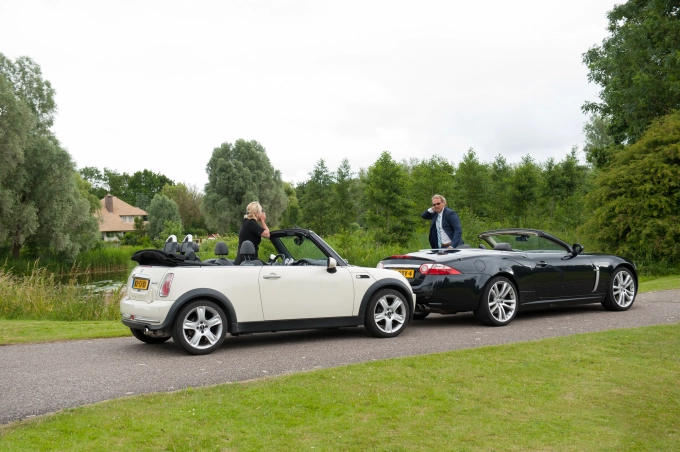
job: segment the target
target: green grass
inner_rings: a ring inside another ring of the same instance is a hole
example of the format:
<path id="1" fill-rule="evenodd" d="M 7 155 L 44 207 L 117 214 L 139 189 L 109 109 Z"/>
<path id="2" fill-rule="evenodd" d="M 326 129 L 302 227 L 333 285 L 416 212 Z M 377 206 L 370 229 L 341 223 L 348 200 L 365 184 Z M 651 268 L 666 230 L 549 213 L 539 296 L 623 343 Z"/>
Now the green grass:
<path id="1" fill-rule="evenodd" d="M 651 277 L 642 278 L 639 286 L 639 292 L 647 292 L 665 290 L 680 289 L 680 275 L 674 275 L 670 276 L 666 276 L 657 278 Z"/>
<path id="2" fill-rule="evenodd" d="M 60 284 L 55 281 L 55 275 L 47 272 L 46 268 L 34 268 L 28 276 L 20 277 L 8 272 L 4 268 L 0 268 L 0 319 L 83 321 L 81 320 L 115 320 L 119 318 L 119 310 L 118 301 L 121 295 L 121 288 L 116 291 L 108 293 L 91 291 L 72 282 L 67 284 Z"/>
<path id="3" fill-rule="evenodd" d="M 104 338 L 130 336 L 130 330 L 119 321 L 75 321 L 71 322 L 59 321 L 15 320 L 0 320 L 0 345 L 4 345 L 24 343 L 69 340 Z"/>
<path id="4" fill-rule="evenodd" d="M 113 400 L 24 421 L 0 428 L 0 450 L 79 450 L 90 451 L 135 450 L 163 451 L 167 450 L 246 451 L 270 450 L 361 451 L 501 450 L 518 451 L 563 451 L 680 450 L 680 432 L 676 426 L 680 415 L 680 325 L 669 325 L 605 332 L 373 362 L 245 382 Z"/>

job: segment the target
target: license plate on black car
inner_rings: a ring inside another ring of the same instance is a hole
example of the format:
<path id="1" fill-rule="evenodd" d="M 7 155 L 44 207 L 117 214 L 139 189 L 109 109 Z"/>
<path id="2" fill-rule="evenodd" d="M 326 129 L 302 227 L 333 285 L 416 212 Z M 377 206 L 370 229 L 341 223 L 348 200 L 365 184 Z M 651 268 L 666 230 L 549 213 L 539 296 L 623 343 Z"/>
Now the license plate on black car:
<path id="1" fill-rule="evenodd" d="M 414 275 L 414 270 L 412 269 L 393 269 L 396 271 L 400 273 L 405 277 L 409 279 L 413 279 Z"/>

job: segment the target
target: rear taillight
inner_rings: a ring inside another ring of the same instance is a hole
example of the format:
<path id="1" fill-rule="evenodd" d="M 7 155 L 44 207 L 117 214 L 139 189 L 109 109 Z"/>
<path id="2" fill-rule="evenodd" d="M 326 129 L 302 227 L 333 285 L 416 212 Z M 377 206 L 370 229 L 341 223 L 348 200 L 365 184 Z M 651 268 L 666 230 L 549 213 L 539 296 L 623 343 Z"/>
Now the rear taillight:
<path id="1" fill-rule="evenodd" d="M 427 263 L 420 266 L 419 272 L 424 275 L 458 275 L 462 273 L 456 269 L 443 264 Z"/>
<path id="2" fill-rule="evenodd" d="M 174 274 L 172 273 L 167 273 L 164 278 L 161 284 L 161 286 L 159 294 L 160 297 L 167 297 L 170 291 L 174 276 Z"/>

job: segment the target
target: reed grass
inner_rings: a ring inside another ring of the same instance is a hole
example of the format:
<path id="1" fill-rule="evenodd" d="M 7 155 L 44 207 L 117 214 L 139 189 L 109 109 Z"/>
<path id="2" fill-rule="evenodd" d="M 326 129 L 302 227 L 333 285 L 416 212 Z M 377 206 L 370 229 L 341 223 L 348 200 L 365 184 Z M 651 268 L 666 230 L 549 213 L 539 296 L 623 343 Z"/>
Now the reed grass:
<path id="1" fill-rule="evenodd" d="M 23 276 L 16 276 L 4 268 L 0 268 L 0 318 L 7 319 L 81 321 L 86 320 L 117 320 L 119 316 L 119 310 L 118 301 L 121 296 L 122 287 L 112 292 L 97 292 L 78 285 L 72 279 L 69 283 L 61 284 L 55 280 L 55 275 L 44 268 L 33 267 L 30 273 Z"/>
<path id="2" fill-rule="evenodd" d="M 19 259 L 6 258 L 2 268 L 16 275 L 30 275 L 37 269 L 44 268 L 47 272 L 59 275 L 77 275 L 103 273 L 132 269 L 136 265 L 130 258 L 137 251 L 144 248 L 129 246 L 104 246 L 100 248 L 80 253 L 74 262 L 70 264 L 60 260 L 54 259 L 20 257 Z"/>

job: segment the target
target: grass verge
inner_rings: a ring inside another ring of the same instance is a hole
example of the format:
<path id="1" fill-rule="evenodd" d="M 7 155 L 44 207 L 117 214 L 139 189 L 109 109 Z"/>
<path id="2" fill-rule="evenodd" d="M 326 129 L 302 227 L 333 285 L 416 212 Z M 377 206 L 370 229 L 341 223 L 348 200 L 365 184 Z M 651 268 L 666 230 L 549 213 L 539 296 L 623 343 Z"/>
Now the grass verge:
<path id="1" fill-rule="evenodd" d="M 5 450 L 208 450 L 418 451 L 441 450 L 579 451 L 588 450 L 679 450 L 680 386 L 676 383 L 680 370 L 680 325 L 668 325 L 596 333 L 374 362 L 246 382 L 120 399 L 68 410 L 0 428 L 0 447 Z"/>
<path id="2" fill-rule="evenodd" d="M 73 322 L 57 321 L 13 320 L 0 320 L 0 345 L 67 340 L 89 339 L 131 336 L 130 330 L 119 321 L 77 321 Z"/>

